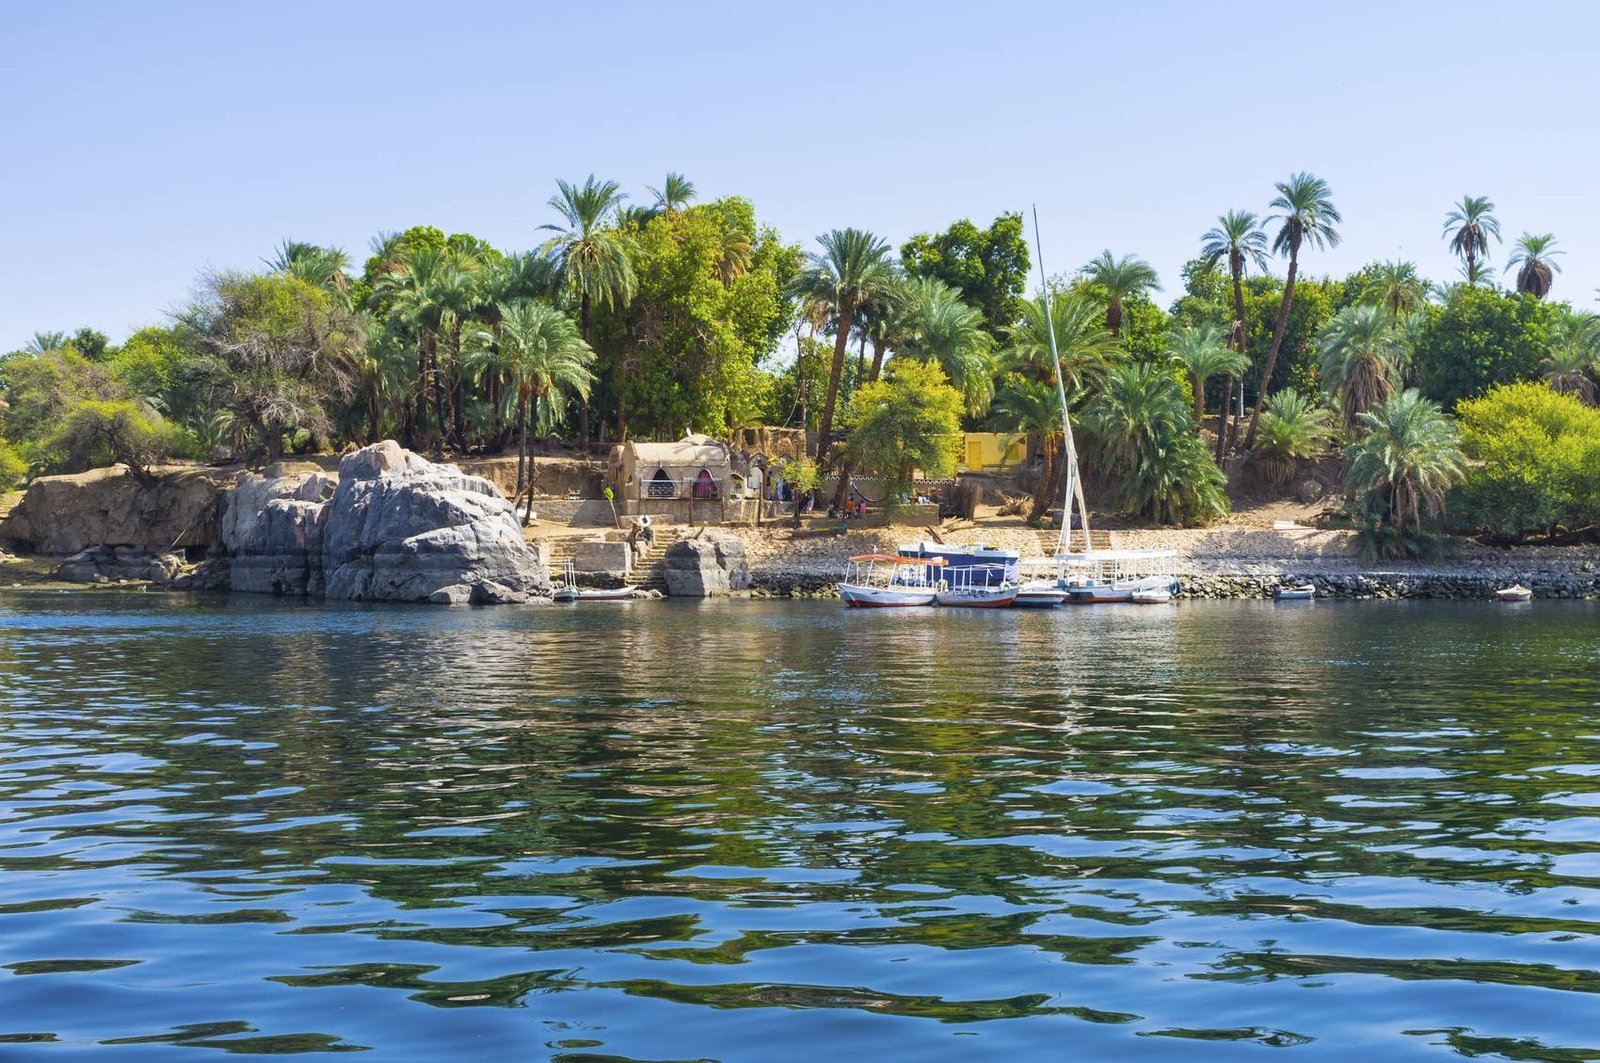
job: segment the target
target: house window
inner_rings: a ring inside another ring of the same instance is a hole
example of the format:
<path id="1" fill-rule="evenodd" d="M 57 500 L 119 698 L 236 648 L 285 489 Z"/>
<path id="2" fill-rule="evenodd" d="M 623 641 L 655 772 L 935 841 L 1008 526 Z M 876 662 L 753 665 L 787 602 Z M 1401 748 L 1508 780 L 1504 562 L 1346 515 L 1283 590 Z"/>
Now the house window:
<path id="1" fill-rule="evenodd" d="M 664 469 L 658 469 L 652 478 L 646 484 L 645 497 L 655 499 L 670 499 L 675 497 L 675 485 Z"/>
<path id="2" fill-rule="evenodd" d="M 702 468 L 696 478 L 693 488 L 693 498 L 698 499 L 714 499 L 719 498 L 718 485 L 707 469 Z"/>

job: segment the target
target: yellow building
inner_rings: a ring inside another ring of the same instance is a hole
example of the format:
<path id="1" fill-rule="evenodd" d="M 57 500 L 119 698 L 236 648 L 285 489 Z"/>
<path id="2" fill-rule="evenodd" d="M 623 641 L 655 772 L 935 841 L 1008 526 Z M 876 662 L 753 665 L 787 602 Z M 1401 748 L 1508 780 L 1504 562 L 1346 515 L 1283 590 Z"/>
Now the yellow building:
<path id="1" fill-rule="evenodd" d="M 962 472 L 993 471 L 1003 468 L 1013 469 L 1025 462 L 1027 455 L 1027 440 L 1025 436 L 1006 433 L 984 432 L 965 432 L 964 437 L 964 452 L 960 467 Z"/>

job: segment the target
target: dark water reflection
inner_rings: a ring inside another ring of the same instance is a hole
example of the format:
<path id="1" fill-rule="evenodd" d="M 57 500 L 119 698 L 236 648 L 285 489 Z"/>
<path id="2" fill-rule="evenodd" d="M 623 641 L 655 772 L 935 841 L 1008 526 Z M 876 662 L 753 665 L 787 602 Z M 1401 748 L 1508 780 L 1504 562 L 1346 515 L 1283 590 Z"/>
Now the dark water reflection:
<path id="1" fill-rule="evenodd" d="M 1223 604 L 1024 613 L 854 613 L 829 605 L 725 603 L 534 610 L 317 609 L 262 603 L 33 593 L 0 598 L 0 1058 L 108 1050 L 167 1059 L 181 1046 L 243 1053 L 377 1049 L 394 1058 L 989 1058 L 1230 1058 L 1288 1046 L 1296 1057 L 1600 1059 L 1600 610 L 1584 604 Z"/>

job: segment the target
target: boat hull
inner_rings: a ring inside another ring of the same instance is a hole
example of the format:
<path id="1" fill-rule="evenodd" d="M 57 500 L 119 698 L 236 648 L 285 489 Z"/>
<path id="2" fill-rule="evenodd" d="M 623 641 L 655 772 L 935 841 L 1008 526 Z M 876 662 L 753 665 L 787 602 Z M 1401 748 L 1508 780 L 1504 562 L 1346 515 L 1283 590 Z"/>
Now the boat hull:
<path id="1" fill-rule="evenodd" d="M 1018 595 L 1018 588 L 1014 587 L 1004 588 L 960 590 L 938 592 L 935 603 L 942 607 L 961 608 L 1008 608 L 1014 603 Z"/>
<path id="2" fill-rule="evenodd" d="M 1068 598 L 1067 593 L 1050 582 L 1041 586 L 1031 587 L 1026 585 L 1018 591 L 1013 605 L 1020 608 L 1052 608 L 1064 604 Z"/>
<path id="3" fill-rule="evenodd" d="M 864 608 L 897 608 L 931 606 L 937 596 L 934 589 L 879 587 L 842 583 L 837 586 L 841 598 L 849 607 Z"/>
<path id="4" fill-rule="evenodd" d="M 1131 599 L 1132 603 L 1144 605 L 1165 604 L 1172 602 L 1172 595 L 1170 591 L 1164 590 L 1141 590 L 1132 592 Z"/>
<path id="5" fill-rule="evenodd" d="M 1291 601 L 1312 600 L 1315 595 L 1314 590 L 1307 588 L 1279 588 L 1273 592 L 1273 599 L 1283 601 Z"/>
<path id="6" fill-rule="evenodd" d="M 636 587 L 626 586 L 621 588 L 602 590 L 581 590 L 577 592 L 576 600 L 581 602 L 594 601 L 624 601 L 633 600 L 636 595 Z"/>
<path id="7" fill-rule="evenodd" d="M 1127 588 L 1098 587 L 1094 588 L 1068 589 L 1068 601 L 1073 604 L 1093 604 L 1126 603 L 1132 600 L 1132 590 Z"/>

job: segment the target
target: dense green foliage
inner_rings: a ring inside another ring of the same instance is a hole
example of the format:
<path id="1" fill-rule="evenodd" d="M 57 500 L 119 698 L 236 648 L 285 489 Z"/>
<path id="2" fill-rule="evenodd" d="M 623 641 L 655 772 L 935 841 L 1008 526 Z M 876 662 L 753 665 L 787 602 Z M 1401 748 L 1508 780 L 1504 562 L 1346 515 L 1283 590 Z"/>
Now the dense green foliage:
<path id="1" fill-rule="evenodd" d="M 1054 343 L 1067 405 L 1085 429 L 1086 478 L 1112 490 L 1117 509 L 1155 521 L 1202 522 L 1227 511 L 1222 468 L 1279 483 L 1333 442 L 1335 412 L 1351 464 L 1351 503 L 1386 550 L 1400 549 L 1443 511 L 1452 421 L 1443 412 L 1505 385 L 1539 381 L 1582 406 L 1600 400 L 1600 324 L 1548 298 L 1561 254 L 1551 234 L 1525 234 L 1491 271 L 1500 224 L 1487 197 L 1464 197 L 1446 216 L 1442 237 L 1462 260 L 1466 284 L 1433 285 L 1408 261 L 1374 261 L 1344 278 L 1301 275 L 1302 256 L 1338 244 L 1341 218 L 1327 181 L 1301 172 L 1280 183 L 1266 211 L 1230 210 L 1202 235 L 1175 299 L 1158 301 L 1159 277 L 1139 255 L 1107 251 L 1029 295 L 1029 247 L 1021 214 L 1004 212 L 985 229 L 966 219 L 910 237 L 897 253 L 873 231 L 847 227 L 822 234 L 809 255 L 762 222 L 750 201 L 732 195 L 704 202 L 684 175 L 672 172 L 637 203 L 613 180 L 558 181 L 533 250 L 517 253 L 428 225 L 378 235 L 360 266 L 341 248 L 285 239 L 253 271 L 204 274 L 191 304 L 118 344 L 92 329 L 39 333 L 0 364 L 0 484 L 116 459 L 142 470 L 168 456 L 259 461 L 394 436 L 416 451 L 517 454 L 519 491 L 531 483 L 534 444 L 553 433 L 582 447 L 631 437 L 676 438 L 687 430 L 722 436 L 750 423 L 805 425 L 818 467 L 846 484 L 851 467 L 896 477 L 945 467 L 944 398 L 957 394 L 956 424 L 1029 436 L 1036 517 L 1058 502 L 1065 467 Z M 1564 429 L 1530 449 L 1527 468 L 1510 461 L 1515 432 L 1488 438 L 1487 420 L 1471 426 L 1473 444 L 1497 455 L 1455 498 L 1457 521 L 1507 539 L 1583 524 L 1582 491 L 1554 470 L 1576 460 Z M 1517 291 L 1496 286 L 1512 270 Z"/>
<path id="2" fill-rule="evenodd" d="M 1030 258 L 1020 213 L 1001 214 L 986 230 L 963 218 L 939 234 L 916 234 L 900 248 L 905 271 L 910 277 L 936 279 L 956 290 L 963 301 L 980 313 L 991 336 L 1001 341 L 1019 318 L 1030 267 Z"/>
<path id="3" fill-rule="evenodd" d="M 849 435 L 848 453 L 853 466 L 865 473 L 880 477 L 891 487 L 890 500 L 907 492 L 916 471 L 933 478 L 951 476 L 961 453 L 960 419 L 963 403 L 961 393 L 951 386 L 939 365 L 906 359 L 894 361 L 884 379 L 862 385 L 852 397 L 845 421 Z"/>
<path id="4" fill-rule="evenodd" d="M 1415 362 L 1418 383 L 1424 393 L 1450 408 L 1462 399 L 1479 395 L 1495 385 L 1538 379 L 1552 346 L 1552 331 L 1558 318 L 1558 308 L 1529 294 L 1509 294 L 1492 288 L 1462 285 L 1453 288 L 1444 303 L 1429 307 L 1416 341 Z"/>
<path id="5" fill-rule="evenodd" d="M 1467 528 L 1483 531 L 1498 541 L 1513 542 L 1533 536 L 1590 528 L 1600 523 L 1600 411 L 1573 396 L 1556 393 L 1541 383 L 1522 383 L 1496 387 L 1480 398 L 1463 401 L 1457 408 L 1467 454 L 1475 461 L 1457 498 L 1458 520 Z"/>

